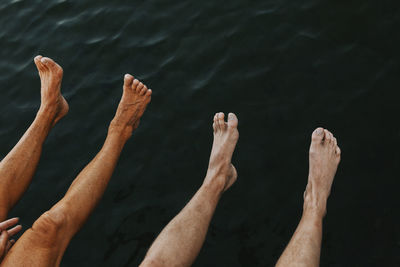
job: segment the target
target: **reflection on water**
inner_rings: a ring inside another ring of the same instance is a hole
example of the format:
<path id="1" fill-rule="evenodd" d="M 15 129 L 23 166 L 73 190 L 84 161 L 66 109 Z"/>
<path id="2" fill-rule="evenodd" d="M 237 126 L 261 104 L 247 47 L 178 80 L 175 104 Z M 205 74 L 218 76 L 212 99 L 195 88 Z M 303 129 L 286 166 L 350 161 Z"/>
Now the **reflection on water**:
<path id="1" fill-rule="evenodd" d="M 301 213 L 301 201 L 307 175 L 307 152 L 310 132 L 319 125 L 330 128 L 338 137 L 343 153 L 343 158 L 329 205 L 321 261 L 323 266 L 395 266 L 400 264 L 400 232 L 396 193 L 399 183 L 395 173 L 400 158 L 396 148 L 399 144 L 397 76 L 399 72 L 399 8 L 397 4 L 372 1 L 262 1 L 150 1 L 5 1 L 0 2 L 0 93 L 0 149 L 3 156 L 12 148 L 32 120 L 39 104 L 39 81 L 32 59 L 37 54 L 49 55 L 64 67 L 63 91 L 70 104 L 70 113 L 49 135 L 34 182 L 11 215 L 20 216 L 24 226 L 28 228 L 38 216 L 63 196 L 71 181 L 100 148 L 121 94 L 122 77 L 127 71 L 145 81 L 153 90 L 153 100 L 138 130 L 126 147 L 106 194 L 86 225 L 72 242 L 65 255 L 63 266 L 136 266 L 159 231 L 184 205 L 200 184 L 205 173 L 212 140 L 211 123 L 214 111 L 234 111 L 239 116 L 241 136 L 234 161 L 239 173 L 239 182 L 223 198 L 212 223 L 206 243 L 195 266 L 272 266 L 290 238 Z"/>

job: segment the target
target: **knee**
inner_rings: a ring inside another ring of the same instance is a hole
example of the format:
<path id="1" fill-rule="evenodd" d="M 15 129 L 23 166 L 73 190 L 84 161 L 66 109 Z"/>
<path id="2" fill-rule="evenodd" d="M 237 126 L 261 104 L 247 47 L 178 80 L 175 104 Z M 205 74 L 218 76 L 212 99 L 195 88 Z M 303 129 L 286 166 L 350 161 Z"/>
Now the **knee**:
<path id="1" fill-rule="evenodd" d="M 40 231 L 43 230 L 46 232 L 58 231 L 64 228 L 67 224 L 68 220 L 66 214 L 63 209 L 59 208 L 54 208 L 53 206 L 53 208 L 41 215 L 39 219 L 35 222 L 32 228 L 37 228 L 36 230 Z"/>
<path id="2" fill-rule="evenodd" d="M 44 242 L 48 243 L 47 245 L 54 246 L 53 242 L 58 242 L 61 237 L 62 239 L 63 233 L 66 229 L 68 222 L 68 218 L 65 212 L 61 209 L 52 207 L 52 209 L 46 212 L 40 216 L 38 220 L 36 220 L 32 227 L 32 231 L 37 235 L 39 235 Z"/>

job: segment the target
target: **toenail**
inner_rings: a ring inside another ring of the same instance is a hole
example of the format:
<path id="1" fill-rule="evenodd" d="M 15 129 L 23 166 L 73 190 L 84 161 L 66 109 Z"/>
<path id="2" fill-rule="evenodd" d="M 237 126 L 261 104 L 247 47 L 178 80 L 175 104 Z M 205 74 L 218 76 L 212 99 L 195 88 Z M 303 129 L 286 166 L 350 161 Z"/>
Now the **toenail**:
<path id="1" fill-rule="evenodd" d="M 317 134 L 320 135 L 322 134 L 323 130 L 322 128 L 318 128 L 316 131 Z"/>

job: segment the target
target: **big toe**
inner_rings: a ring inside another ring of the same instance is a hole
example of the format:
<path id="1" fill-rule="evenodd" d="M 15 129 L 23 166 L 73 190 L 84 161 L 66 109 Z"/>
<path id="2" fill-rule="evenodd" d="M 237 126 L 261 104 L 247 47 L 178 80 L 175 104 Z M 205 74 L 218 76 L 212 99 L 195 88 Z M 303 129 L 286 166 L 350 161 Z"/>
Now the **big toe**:
<path id="1" fill-rule="evenodd" d="M 132 85 L 132 81 L 133 83 L 134 78 L 133 76 L 129 74 L 125 74 L 124 79 L 124 85 L 125 87 L 129 87 L 129 89 Z"/>
<path id="2" fill-rule="evenodd" d="M 315 129 L 313 133 L 312 134 L 312 143 L 318 144 L 322 143 L 323 139 L 324 141 L 325 134 L 324 129 L 320 127 L 316 129 Z"/>
<path id="3" fill-rule="evenodd" d="M 236 115 L 233 113 L 229 113 L 228 116 L 228 126 L 231 128 L 237 128 L 238 124 L 238 120 Z"/>

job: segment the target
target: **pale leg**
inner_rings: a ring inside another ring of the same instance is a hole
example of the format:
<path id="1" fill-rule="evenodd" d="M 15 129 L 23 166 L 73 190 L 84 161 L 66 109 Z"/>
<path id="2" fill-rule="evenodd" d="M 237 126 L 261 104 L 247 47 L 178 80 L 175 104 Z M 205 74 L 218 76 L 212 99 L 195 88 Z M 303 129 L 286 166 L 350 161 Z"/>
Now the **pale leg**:
<path id="1" fill-rule="evenodd" d="M 236 181 L 237 175 L 236 171 L 231 162 L 232 155 L 234 151 L 239 135 L 237 128 L 238 121 L 235 115 L 231 113 L 227 122 L 224 121 L 224 113 L 215 114 L 213 127 L 214 129 L 214 142 L 210 159 L 209 168 L 204 183 L 187 205 L 183 209 L 162 231 L 150 248 L 141 266 L 190 266 L 194 261 L 203 245 L 210 222 L 222 193 L 226 190 Z"/>
<path id="2" fill-rule="evenodd" d="M 322 228 L 323 218 L 326 212 L 326 203 L 331 190 L 332 183 L 340 160 L 341 151 L 337 144 L 336 138 L 328 131 L 321 128 L 317 128 L 312 135 L 312 141 L 310 149 L 310 170 L 307 187 L 304 196 L 303 215 L 299 224 L 291 240 L 275 266 L 295 266 L 314 267 L 319 266 L 322 236 Z"/>

